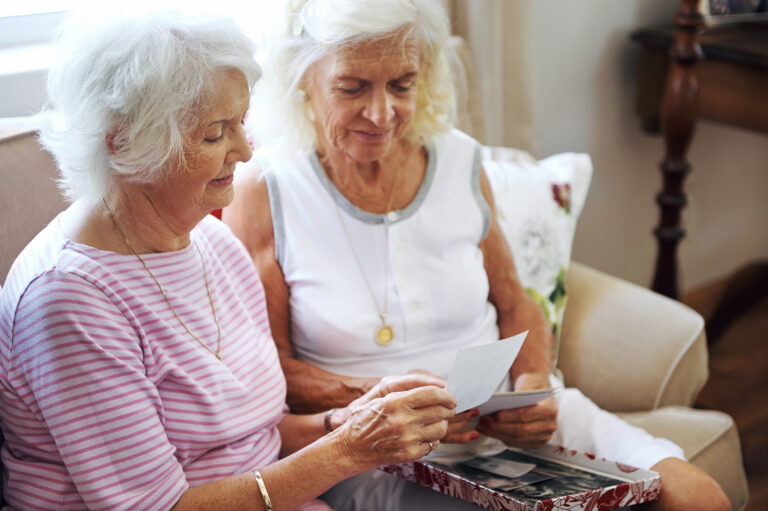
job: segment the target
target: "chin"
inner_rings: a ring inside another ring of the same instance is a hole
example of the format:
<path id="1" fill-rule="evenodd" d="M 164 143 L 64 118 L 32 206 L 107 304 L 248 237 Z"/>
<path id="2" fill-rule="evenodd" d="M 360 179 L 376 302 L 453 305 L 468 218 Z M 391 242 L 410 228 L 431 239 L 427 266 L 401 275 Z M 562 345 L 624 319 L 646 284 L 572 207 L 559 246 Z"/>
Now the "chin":
<path id="1" fill-rule="evenodd" d="M 225 189 L 216 190 L 208 196 L 208 200 L 205 201 L 206 205 L 212 210 L 221 209 L 229 205 L 232 201 L 234 197 L 234 187 L 231 185 Z"/>
<path id="2" fill-rule="evenodd" d="M 357 162 L 363 164 L 370 163 L 383 159 L 390 151 L 391 147 L 388 145 L 385 147 L 375 147 L 355 148 L 347 152 L 350 158 Z"/>

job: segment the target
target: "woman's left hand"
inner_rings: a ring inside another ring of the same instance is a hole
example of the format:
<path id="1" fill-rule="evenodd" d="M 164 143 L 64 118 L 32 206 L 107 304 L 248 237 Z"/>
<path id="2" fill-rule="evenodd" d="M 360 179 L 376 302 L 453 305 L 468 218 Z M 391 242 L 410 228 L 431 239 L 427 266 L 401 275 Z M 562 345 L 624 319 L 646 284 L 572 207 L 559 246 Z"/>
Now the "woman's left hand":
<path id="1" fill-rule="evenodd" d="M 533 405 L 516 409 L 500 411 L 488 416 L 482 417 L 476 428 L 479 432 L 498 439 L 511 446 L 527 448 L 541 447 L 551 438 L 557 427 L 557 403 L 553 396 L 545 400 Z M 519 391 L 549 388 L 549 380 L 547 375 L 528 373 L 519 375 L 515 382 L 515 390 Z"/>

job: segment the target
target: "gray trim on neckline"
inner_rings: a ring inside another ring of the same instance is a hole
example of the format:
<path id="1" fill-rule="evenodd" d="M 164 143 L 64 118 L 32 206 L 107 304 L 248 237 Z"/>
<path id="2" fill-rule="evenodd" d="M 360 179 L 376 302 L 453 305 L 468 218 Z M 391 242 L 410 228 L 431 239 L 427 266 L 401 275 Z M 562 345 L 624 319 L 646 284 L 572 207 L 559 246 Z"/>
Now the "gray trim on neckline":
<path id="1" fill-rule="evenodd" d="M 387 214 L 377 214 L 362 210 L 351 202 L 342 194 L 331 180 L 326 178 L 325 172 L 315 152 L 311 153 L 309 157 L 310 164 L 325 190 L 330 192 L 333 199 L 339 207 L 352 217 L 369 224 L 383 224 L 387 216 L 387 223 L 391 225 L 406 219 L 413 215 L 425 200 L 434 179 L 437 157 L 434 144 L 430 142 L 427 146 L 428 157 L 427 168 L 417 194 L 408 206 L 401 210 L 394 210 Z M 392 213 L 396 213 L 396 219 L 391 218 Z M 326 184 L 330 183 L 330 191 Z"/>
<path id="2" fill-rule="evenodd" d="M 485 239 L 489 232 L 490 228 L 490 208 L 482 192 L 480 184 L 480 171 L 482 167 L 482 159 L 481 148 L 479 144 L 477 144 L 474 156 L 473 167 L 471 177 L 471 181 L 472 191 L 480 209 L 483 220 L 483 226 L 480 240 Z"/>
<path id="3" fill-rule="evenodd" d="M 272 219 L 275 254 L 275 258 L 281 268 L 284 268 L 285 224 L 278 183 L 273 171 L 268 168 L 262 167 L 264 170 L 263 175 L 266 182 Z M 265 162 L 259 162 L 266 166 L 269 165 Z"/>

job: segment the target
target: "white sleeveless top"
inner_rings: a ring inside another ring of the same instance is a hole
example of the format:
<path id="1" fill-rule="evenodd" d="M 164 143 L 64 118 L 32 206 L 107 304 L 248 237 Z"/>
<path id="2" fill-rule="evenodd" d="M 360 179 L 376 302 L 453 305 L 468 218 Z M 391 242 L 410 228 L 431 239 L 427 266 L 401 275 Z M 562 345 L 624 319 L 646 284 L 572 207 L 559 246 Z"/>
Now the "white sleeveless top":
<path id="1" fill-rule="evenodd" d="M 335 373 L 363 377 L 379 377 L 421 368 L 444 377 L 450 370 L 456 349 L 499 339 L 495 308 L 488 302 L 489 286 L 479 245 L 489 229 L 489 210 L 479 187 L 480 154 L 478 142 L 456 130 L 436 136 L 428 148 L 428 168 L 416 197 L 407 208 L 384 215 L 368 213 L 351 204 L 326 178 L 316 155 L 287 155 L 262 147 L 255 156 L 266 176 L 272 215 L 277 259 L 289 289 L 292 342 L 298 358 Z M 387 295 L 387 319 L 396 334 L 392 343 L 383 347 L 374 342 L 374 332 L 381 323 L 376 303 L 361 273 L 361 267 L 381 308 Z M 346 236 L 338 216 L 345 224 L 352 243 Z M 384 268 L 389 251 L 389 272 Z"/>

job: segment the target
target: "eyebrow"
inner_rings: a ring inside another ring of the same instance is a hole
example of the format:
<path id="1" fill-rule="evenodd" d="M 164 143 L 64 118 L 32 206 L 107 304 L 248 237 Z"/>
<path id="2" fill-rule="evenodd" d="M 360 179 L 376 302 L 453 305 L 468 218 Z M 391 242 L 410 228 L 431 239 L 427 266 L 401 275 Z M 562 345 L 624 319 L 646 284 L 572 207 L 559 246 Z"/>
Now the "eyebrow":
<path id="1" fill-rule="evenodd" d="M 341 75 L 334 78 L 340 81 L 345 80 L 349 80 L 363 82 L 369 82 L 371 81 L 359 77 L 351 76 Z M 413 72 L 408 72 L 394 79 L 388 81 L 396 81 L 405 79 L 412 78 L 418 75 L 418 71 L 411 71 Z"/>
<path id="2" fill-rule="evenodd" d="M 227 117 L 219 119 L 212 121 L 206 126 L 205 127 L 207 128 L 212 126 L 216 124 L 226 124 L 232 121 L 238 117 L 238 116 L 237 112 L 230 117 Z M 246 114 L 247 114 L 250 109 L 246 109 L 245 115 Z M 219 114 L 222 115 L 229 115 L 227 114 Z"/>

